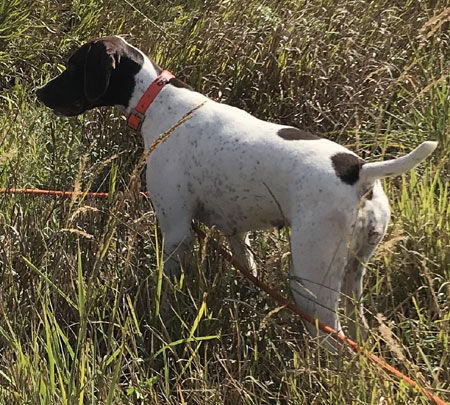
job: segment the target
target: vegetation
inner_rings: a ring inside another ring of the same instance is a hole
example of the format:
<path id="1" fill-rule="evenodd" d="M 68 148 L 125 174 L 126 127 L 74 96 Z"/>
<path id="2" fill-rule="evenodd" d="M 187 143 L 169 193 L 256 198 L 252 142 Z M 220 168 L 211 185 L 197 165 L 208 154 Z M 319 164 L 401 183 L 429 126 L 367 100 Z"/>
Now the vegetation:
<path id="1" fill-rule="evenodd" d="M 161 245 L 150 202 L 136 193 L 140 186 L 129 178 L 142 153 L 141 139 L 126 128 L 123 117 L 111 109 L 96 110 L 72 119 L 59 119 L 37 102 L 33 90 L 61 71 L 65 60 L 83 41 L 103 35 L 120 34 L 202 93 L 242 108 L 261 118 L 311 129 L 339 142 L 371 160 L 384 159 L 403 154 L 424 140 L 439 140 L 439 149 L 417 172 L 384 182 L 393 210 L 389 231 L 367 269 L 364 301 L 371 330 L 364 346 L 446 400 L 450 400 L 450 213 L 449 209 L 450 53 L 450 6 L 446 0 L 389 1 L 385 0 L 200 0 L 60 0 L 1 0 L 0 9 L 0 186 L 112 192 L 108 200 L 0 195 L 0 404 L 427 404 L 425 396 L 370 364 L 363 356 L 330 356 L 303 330 L 301 322 L 247 282 L 218 255 L 207 240 L 197 242 L 194 263 L 184 279 L 174 284 L 162 276 Z M 252 235 L 265 282 L 288 294 L 286 280 L 289 262 L 288 235 L 285 230 Z M 213 229 L 209 236 L 221 237 Z"/>

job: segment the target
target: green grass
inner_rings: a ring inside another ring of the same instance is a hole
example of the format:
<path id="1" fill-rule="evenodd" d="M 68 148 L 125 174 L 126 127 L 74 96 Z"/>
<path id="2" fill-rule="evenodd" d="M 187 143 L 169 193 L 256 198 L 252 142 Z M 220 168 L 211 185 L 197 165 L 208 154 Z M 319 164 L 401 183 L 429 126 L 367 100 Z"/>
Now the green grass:
<path id="1" fill-rule="evenodd" d="M 394 212 L 388 232 L 368 267 L 364 301 L 371 327 L 365 347 L 450 402 L 450 223 L 449 192 L 450 57 L 449 6 L 446 1 L 329 0 L 199 1 L 90 0 L 60 1 L 3 0 L 0 4 L 0 187 L 30 187 L 111 191 L 111 199 L 101 200 L 1 195 L 0 204 L 0 404 L 427 404 L 427 398 L 370 364 L 363 356 L 330 358 L 303 329 L 301 321 L 255 289 L 221 258 L 207 240 L 196 243 L 193 268 L 175 284 L 163 277 L 161 255 L 163 249 L 149 201 L 136 193 L 146 186 L 141 175 L 130 179 L 143 151 L 140 138 L 127 129 L 120 114 L 110 109 L 95 110 L 73 119 L 59 119 L 36 101 L 32 90 L 62 70 L 64 61 L 82 42 L 101 35 L 120 34 L 198 90 L 215 99 L 240 107 L 264 119 L 312 129 L 370 159 L 390 158 L 406 152 L 424 140 L 439 140 L 439 149 L 416 172 L 384 182 Z M 265 282 L 288 294 L 286 281 L 289 261 L 288 234 L 284 230 L 252 235 Z M 209 236 L 221 238 L 216 231 Z"/>

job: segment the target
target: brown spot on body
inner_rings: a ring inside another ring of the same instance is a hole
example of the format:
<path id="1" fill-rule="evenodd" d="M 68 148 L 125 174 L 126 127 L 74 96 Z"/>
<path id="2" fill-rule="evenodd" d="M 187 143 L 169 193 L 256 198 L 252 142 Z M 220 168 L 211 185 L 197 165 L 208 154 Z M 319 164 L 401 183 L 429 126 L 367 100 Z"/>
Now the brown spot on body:
<path id="1" fill-rule="evenodd" d="M 359 179 L 359 173 L 361 168 L 365 162 L 357 156 L 349 153 L 342 152 L 336 154 L 331 157 L 332 164 L 337 176 L 345 183 L 349 185 L 355 184 Z"/>
<path id="2" fill-rule="evenodd" d="M 307 131 L 304 131 L 294 127 L 288 127 L 280 129 L 277 133 L 277 135 L 286 140 L 317 140 L 321 139 L 321 138 Z"/>

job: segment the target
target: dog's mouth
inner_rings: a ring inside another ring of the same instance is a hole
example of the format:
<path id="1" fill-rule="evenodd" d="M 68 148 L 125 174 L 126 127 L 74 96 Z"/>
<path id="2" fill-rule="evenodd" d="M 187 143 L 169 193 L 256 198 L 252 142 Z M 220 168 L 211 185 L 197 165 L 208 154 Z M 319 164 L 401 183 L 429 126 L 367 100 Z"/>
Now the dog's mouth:
<path id="1" fill-rule="evenodd" d="M 67 99 L 65 95 L 56 95 L 51 92 L 46 86 L 36 89 L 36 95 L 39 100 L 47 107 L 51 109 L 56 116 L 62 116 L 66 117 L 75 116 L 81 114 L 87 110 L 88 108 L 86 100 L 82 96 L 75 99 Z"/>
<path id="2" fill-rule="evenodd" d="M 53 109 L 53 113 L 57 116 L 59 117 L 63 117 L 67 115 L 64 114 L 64 112 L 56 110 L 58 109 Z"/>
<path id="3" fill-rule="evenodd" d="M 85 108 L 85 103 L 83 99 L 79 99 L 71 104 L 72 105 L 61 107 L 62 106 L 57 106 L 51 107 L 55 115 L 61 117 L 69 117 L 79 115 L 86 111 L 87 108 Z"/>
<path id="4" fill-rule="evenodd" d="M 54 114 L 59 117 L 68 117 L 78 115 L 78 113 L 76 113 L 73 111 L 65 109 L 54 108 L 53 111 Z"/>

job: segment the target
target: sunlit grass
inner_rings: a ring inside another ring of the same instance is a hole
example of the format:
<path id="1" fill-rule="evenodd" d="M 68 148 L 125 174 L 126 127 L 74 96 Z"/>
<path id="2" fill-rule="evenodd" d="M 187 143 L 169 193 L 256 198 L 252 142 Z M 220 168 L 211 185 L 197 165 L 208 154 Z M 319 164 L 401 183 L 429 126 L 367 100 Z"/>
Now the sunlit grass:
<path id="1" fill-rule="evenodd" d="M 388 233 L 367 268 L 364 303 L 371 329 L 364 346 L 449 401 L 450 397 L 449 233 L 450 219 L 448 179 L 449 81 L 450 40 L 445 2 L 339 1 L 188 1 L 162 2 L 97 0 L 66 2 L 8 0 L 0 2 L 0 187 L 31 187 L 111 192 L 109 200 L 0 195 L 0 403 L 9 404 L 351 404 L 428 404 L 427 398 L 372 365 L 363 356 L 332 358 L 302 328 L 301 321 L 250 285 L 222 259 L 206 240 L 197 240 L 192 267 L 176 283 L 163 277 L 162 242 L 149 200 L 137 193 L 146 186 L 140 173 L 129 179 L 143 152 L 140 139 L 125 127 L 123 117 L 107 108 L 67 120 L 55 117 L 36 101 L 32 90 L 62 70 L 68 55 L 85 40 L 102 35 L 120 34 L 194 87 L 213 98 L 245 109 L 261 118 L 312 129 L 350 147 L 368 160 L 387 159 L 407 152 L 425 139 L 441 142 L 435 154 L 415 172 L 384 182 L 393 213 Z M 288 234 L 284 230 L 252 235 L 264 281 L 288 294 L 286 280 L 289 263 Z M 221 237 L 213 229 L 208 237 Z"/>

